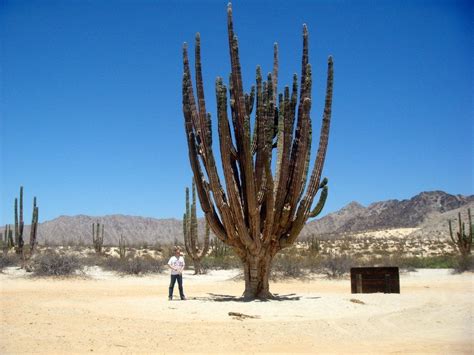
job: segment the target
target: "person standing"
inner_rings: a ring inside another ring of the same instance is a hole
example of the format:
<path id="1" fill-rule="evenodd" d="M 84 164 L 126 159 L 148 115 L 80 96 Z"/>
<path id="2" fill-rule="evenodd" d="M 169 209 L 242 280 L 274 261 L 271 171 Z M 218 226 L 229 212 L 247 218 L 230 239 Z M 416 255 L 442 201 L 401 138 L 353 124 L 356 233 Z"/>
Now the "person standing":
<path id="1" fill-rule="evenodd" d="M 168 262 L 168 266 L 171 270 L 171 278 L 169 288 L 169 295 L 168 300 L 172 300 L 173 296 L 174 286 L 177 280 L 178 282 L 178 286 L 181 300 L 186 300 L 183 289 L 182 273 L 185 267 L 185 263 L 183 255 L 180 248 L 177 245 L 174 249 L 175 255 L 170 258 Z"/>

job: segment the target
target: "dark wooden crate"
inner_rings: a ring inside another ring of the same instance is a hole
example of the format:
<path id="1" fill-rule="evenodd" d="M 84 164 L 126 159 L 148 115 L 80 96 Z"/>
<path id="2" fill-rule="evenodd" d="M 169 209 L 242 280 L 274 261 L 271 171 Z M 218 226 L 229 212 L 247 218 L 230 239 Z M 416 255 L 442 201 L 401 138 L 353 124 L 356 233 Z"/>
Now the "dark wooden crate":
<path id="1" fill-rule="evenodd" d="M 356 267 L 351 269 L 351 293 L 374 293 L 378 292 L 389 293 L 400 293 L 399 271 L 399 267 Z"/>

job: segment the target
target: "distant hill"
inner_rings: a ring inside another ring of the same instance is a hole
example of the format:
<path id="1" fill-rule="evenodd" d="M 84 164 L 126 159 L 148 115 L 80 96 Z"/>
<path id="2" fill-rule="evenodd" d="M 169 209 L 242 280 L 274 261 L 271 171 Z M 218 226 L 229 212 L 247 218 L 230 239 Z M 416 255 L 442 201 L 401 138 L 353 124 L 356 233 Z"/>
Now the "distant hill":
<path id="1" fill-rule="evenodd" d="M 320 219 L 307 223 L 302 232 L 302 238 L 312 235 L 329 234 L 343 234 L 367 231 L 401 228 L 418 227 L 417 234 L 428 237 L 440 236 L 447 237 L 447 219 L 457 218 L 457 212 L 461 211 L 465 219 L 466 208 L 470 206 L 474 213 L 474 195 L 469 196 L 453 195 L 440 191 L 423 192 L 407 200 L 390 200 L 372 203 L 367 208 L 356 202 L 352 202 L 337 212 L 331 213 Z M 182 220 L 174 219 L 160 219 L 121 215 L 111 215 L 100 217 L 94 217 L 83 215 L 75 216 L 61 216 L 52 220 L 41 223 L 38 229 L 38 238 L 40 243 L 63 244 L 74 243 L 91 244 L 92 239 L 91 235 L 92 223 L 97 222 L 103 223 L 105 227 L 105 244 L 117 244 L 121 234 L 131 243 L 153 245 L 157 243 L 164 244 L 177 242 L 183 245 Z M 204 228 L 204 220 L 199 220 L 201 236 Z M 25 229 L 26 240 L 30 239 L 28 225 Z"/>
<path id="2" fill-rule="evenodd" d="M 326 233 L 345 233 L 398 228 L 411 228 L 418 227 L 423 224 L 428 217 L 434 222 L 438 218 L 442 218 L 446 224 L 446 217 L 440 217 L 446 213 L 459 208 L 474 203 L 474 195 L 469 196 L 455 195 L 448 194 L 442 191 L 434 191 L 430 192 L 423 192 L 407 200 L 390 200 L 372 203 L 367 208 L 356 202 L 352 202 L 337 212 L 329 214 L 318 220 L 310 222 L 305 227 L 305 233 L 325 234 Z"/>

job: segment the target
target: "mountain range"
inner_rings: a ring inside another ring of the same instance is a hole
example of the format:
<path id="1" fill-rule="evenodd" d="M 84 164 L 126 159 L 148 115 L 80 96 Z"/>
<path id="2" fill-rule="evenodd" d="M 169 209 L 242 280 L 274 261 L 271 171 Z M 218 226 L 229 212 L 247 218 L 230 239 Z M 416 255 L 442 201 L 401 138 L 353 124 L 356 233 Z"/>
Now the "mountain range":
<path id="1" fill-rule="evenodd" d="M 418 236 L 430 238 L 435 235 L 448 237 L 447 219 L 457 219 L 457 213 L 461 212 L 467 221 L 465 210 L 469 207 L 474 208 L 474 196 L 452 195 L 442 191 L 421 192 L 408 200 L 391 200 L 375 202 L 366 207 L 357 202 L 351 202 L 340 210 L 308 223 L 304 228 L 301 234 L 301 239 L 313 235 L 330 235 L 334 237 L 360 232 L 401 228 L 417 228 L 416 232 Z M 135 216 L 117 215 L 110 215 L 99 217 L 83 215 L 61 216 L 49 221 L 45 221 L 38 226 L 38 239 L 41 244 L 92 244 L 92 223 L 104 223 L 105 231 L 104 244 L 117 245 L 121 234 L 125 237 L 129 243 L 147 245 L 177 243 L 183 244 L 182 220 L 174 219 L 158 219 Z M 204 221 L 202 218 L 199 222 L 200 236 L 204 230 Z M 29 229 L 26 225 L 24 234 L 29 240 Z"/>

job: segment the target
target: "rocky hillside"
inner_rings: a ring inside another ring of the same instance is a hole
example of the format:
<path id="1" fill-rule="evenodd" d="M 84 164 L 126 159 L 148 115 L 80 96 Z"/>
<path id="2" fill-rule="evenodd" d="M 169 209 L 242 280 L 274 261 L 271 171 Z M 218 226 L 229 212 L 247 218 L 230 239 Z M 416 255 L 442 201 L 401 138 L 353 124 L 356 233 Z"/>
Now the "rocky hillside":
<path id="1" fill-rule="evenodd" d="M 356 202 L 352 202 L 337 212 L 329 214 L 318 220 L 308 223 L 303 230 L 302 234 L 303 238 L 310 235 L 331 234 L 337 235 L 364 231 L 382 230 L 398 228 L 419 227 L 416 233 L 430 237 L 442 235 L 447 237 L 447 219 L 457 218 L 457 212 L 461 211 L 466 219 L 466 209 L 470 205 L 474 213 L 474 196 L 451 195 L 441 191 L 434 191 L 421 193 L 408 200 L 391 200 L 373 203 L 366 207 Z M 100 217 L 94 217 L 83 215 L 76 216 L 61 216 L 55 219 L 39 224 L 39 243 L 58 244 L 90 244 L 92 239 L 91 235 L 92 223 L 97 222 L 103 223 L 105 227 L 105 244 L 118 244 L 118 240 L 121 234 L 131 243 L 152 245 L 178 242 L 183 245 L 182 221 L 175 219 L 159 219 L 119 215 L 112 215 Z M 26 241 L 29 237 L 29 228 L 25 227 Z M 200 233 L 203 233 L 203 221 L 200 220 Z"/>
<path id="2" fill-rule="evenodd" d="M 438 218 L 446 223 L 446 218 L 443 214 L 470 204 L 474 202 L 474 196 L 451 195 L 441 191 L 434 191 L 432 192 L 423 192 L 407 200 L 390 200 L 372 203 L 367 207 L 362 206 L 356 202 L 352 202 L 337 212 L 329 214 L 318 220 L 310 222 L 305 228 L 305 234 L 348 233 L 364 231 L 400 228 L 411 228 L 418 227 L 423 224 L 428 217 L 431 219 L 431 223 L 438 222 Z"/>

